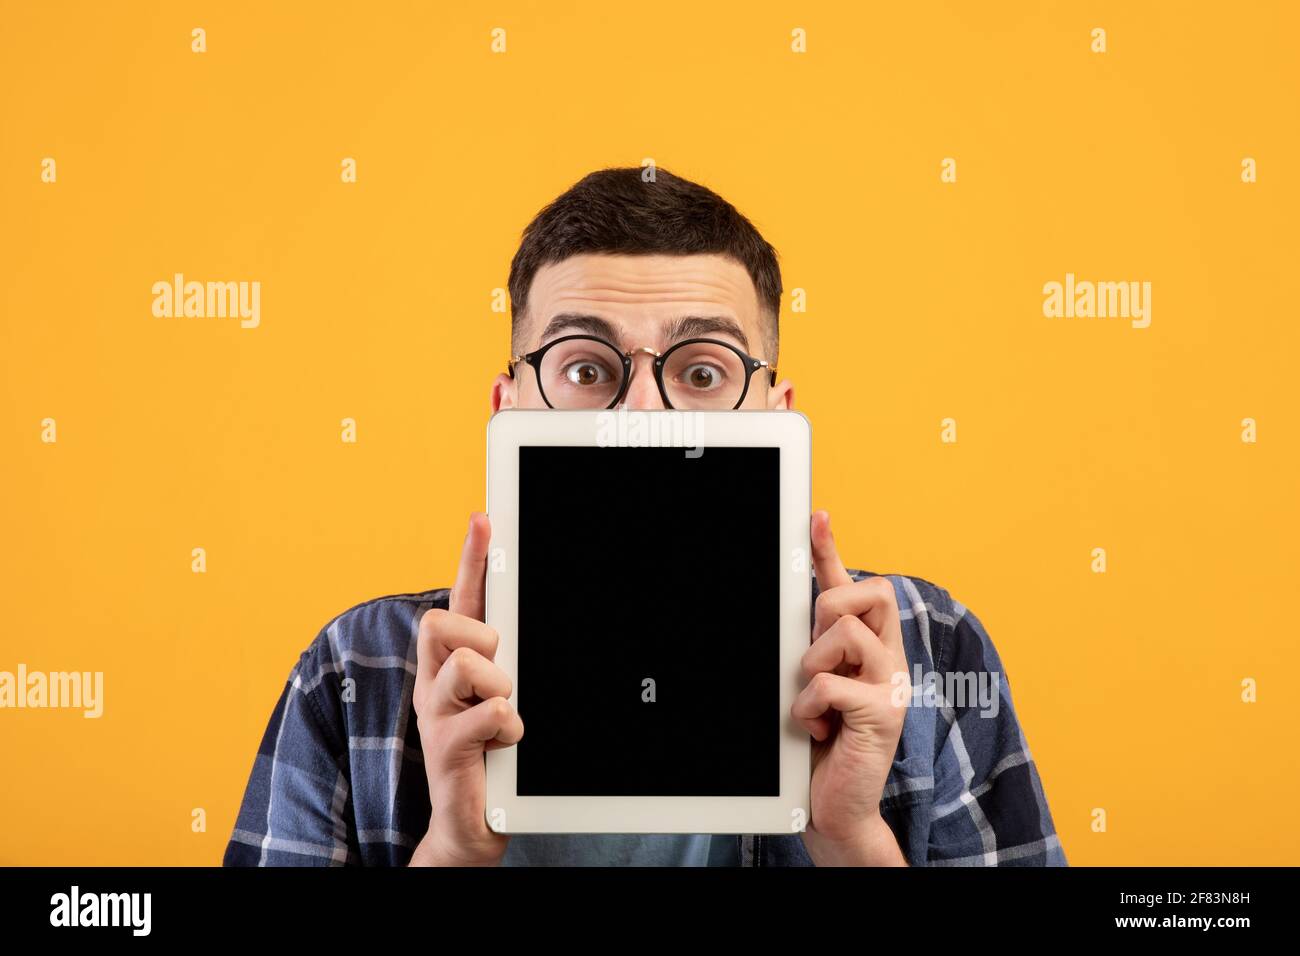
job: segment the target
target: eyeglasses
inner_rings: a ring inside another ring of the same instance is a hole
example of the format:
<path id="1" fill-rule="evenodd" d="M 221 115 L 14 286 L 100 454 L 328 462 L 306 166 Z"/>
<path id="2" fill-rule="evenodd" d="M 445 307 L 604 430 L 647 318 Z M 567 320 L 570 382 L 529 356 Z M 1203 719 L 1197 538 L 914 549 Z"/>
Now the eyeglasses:
<path id="1" fill-rule="evenodd" d="M 568 335 L 553 340 L 539 349 L 510 359 L 507 372 L 514 378 L 516 364 L 523 362 L 533 367 L 543 399 L 549 408 L 564 409 L 612 408 L 622 401 L 630 383 L 634 355 L 645 352 L 653 357 L 653 373 L 666 409 L 737 409 L 744 400 L 753 373 L 766 367 L 773 385 L 777 382 L 775 365 L 748 355 L 728 342 L 705 338 L 686 339 L 661 353 L 646 347 L 623 351 L 605 339 L 588 335 Z"/>

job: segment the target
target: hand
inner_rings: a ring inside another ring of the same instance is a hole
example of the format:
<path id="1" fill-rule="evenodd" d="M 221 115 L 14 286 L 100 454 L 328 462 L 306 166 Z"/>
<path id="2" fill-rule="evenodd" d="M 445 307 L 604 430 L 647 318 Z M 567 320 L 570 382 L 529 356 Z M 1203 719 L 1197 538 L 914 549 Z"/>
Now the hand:
<path id="1" fill-rule="evenodd" d="M 806 848 L 817 865 L 844 864 L 873 865 L 907 865 L 895 838 L 878 811 L 883 789 L 897 749 L 911 692 L 897 603 L 892 583 L 880 576 L 854 583 L 837 554 L 827 512 L 816 512 L 812 520 L 812 550 L 819 587 L 811 645 L 801 662 L 809 682 L 793 703 L 791 714 L 814 736 L 811 790 L 811 820 L 803 835 Z"/>
<path id="2" fill-rule="evenodd" d="M 432 609 L 424 614 L 419 627 L 413 705 L 417 718 L 431 802 L 431 816 L 427 832 L 414 853 L 409 865 L 492 865 L 500 862 L 510 839 L 489 829 L 485 820 L 485 751 L 516 744 L 523 735 L 523 722 L 508 700 L 512 690 L 509 677 L 493 662 L 499 635 L 484 623 L 485 610 L 484 592 L 490 528 L 486 514 L 472 513 L 448 610 Z"/>

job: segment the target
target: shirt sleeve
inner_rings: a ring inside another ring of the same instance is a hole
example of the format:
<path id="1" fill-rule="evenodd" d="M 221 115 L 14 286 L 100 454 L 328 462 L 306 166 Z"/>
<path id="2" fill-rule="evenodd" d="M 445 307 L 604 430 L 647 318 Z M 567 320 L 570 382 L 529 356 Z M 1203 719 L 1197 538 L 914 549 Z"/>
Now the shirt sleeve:
<path id="1" fill-rule="evenodd" d="M 1057 834 L 1039 775 L 1012 704 L 1010 689 L 998 653 L 977 616 L 954 601 L 954 621 L 936 654 L 934 691 L 937 699 L 935 790 L 927 856 L 930 865 L 967 866 L 1066 866 L 1067 862 Z"/>
<path id="2" fill-rule="evenodd" d="M 258 752 L 223 861 L 225 866 L 337 866 L 360 861 L 352 818 L 345 729 L 323 716 L 338 709 L 323 706 L 317 695 L 322 692 L 322 641 L 318 639 L 302 656 L 291 673 L 271 715 Z"/>

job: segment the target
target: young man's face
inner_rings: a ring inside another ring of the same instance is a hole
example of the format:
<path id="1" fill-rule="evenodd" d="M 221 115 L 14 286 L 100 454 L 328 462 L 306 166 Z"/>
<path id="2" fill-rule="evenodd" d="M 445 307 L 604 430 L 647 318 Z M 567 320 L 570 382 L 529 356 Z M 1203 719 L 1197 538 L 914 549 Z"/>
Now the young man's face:
<path id="1" fill-rule="evenodd" d="M 757 359 L 772 360 L 763 346 L 765 322 L 752 281 L 744 267 L 731 258 L 714 255 L 602 255 L 583 254 L 538 269 L 528 295 L 527 313 L 518 340 L 519 354 L 530 352 L 563 335 L 592 334 L 608 339 L 622 351 L 646 348 L 662 353 L 681 339 L 704 337 L 730 343 Z M 513 378 L 503 373 L 494 380 L 491 396 L 493 411 L 509 408 L 547 408 L 532 367 L 520 362 Z M 631 382 L 622 402 L 630 409 L 663 409 L 664 403 L 653 375 L 651 354 L 634 352 Z M 793 385 L 786 379 L 773 386 L 767 369 L 758 369 L 751 378 L 741 409 L 787 409 L 793 405 Z"/>

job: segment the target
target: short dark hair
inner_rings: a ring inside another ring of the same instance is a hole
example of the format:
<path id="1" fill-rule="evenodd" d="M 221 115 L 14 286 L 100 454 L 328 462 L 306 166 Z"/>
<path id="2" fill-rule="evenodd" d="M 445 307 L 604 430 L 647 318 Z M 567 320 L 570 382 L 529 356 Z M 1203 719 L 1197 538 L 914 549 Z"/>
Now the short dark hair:
<path id="1" fill-rule="evenodd" d="M 640 167 L 605 168 L 586 175 L 538 213 L 523 232 L 521 244 L 512 261 L 508 283 L 512 313 L 512 345 L 527 309 L 529 290 L 539 268 L 581 254 L 722 254 L 735 260 L 745 268 L 753 281 L 760 307 L 768 313 L 763 345 L 769 354 L 762 356 L 775 364 L 782 285 L 776 251 L 737 209 L 711 190 L 658 167 L 653 169 L 653 182 Z"/>

